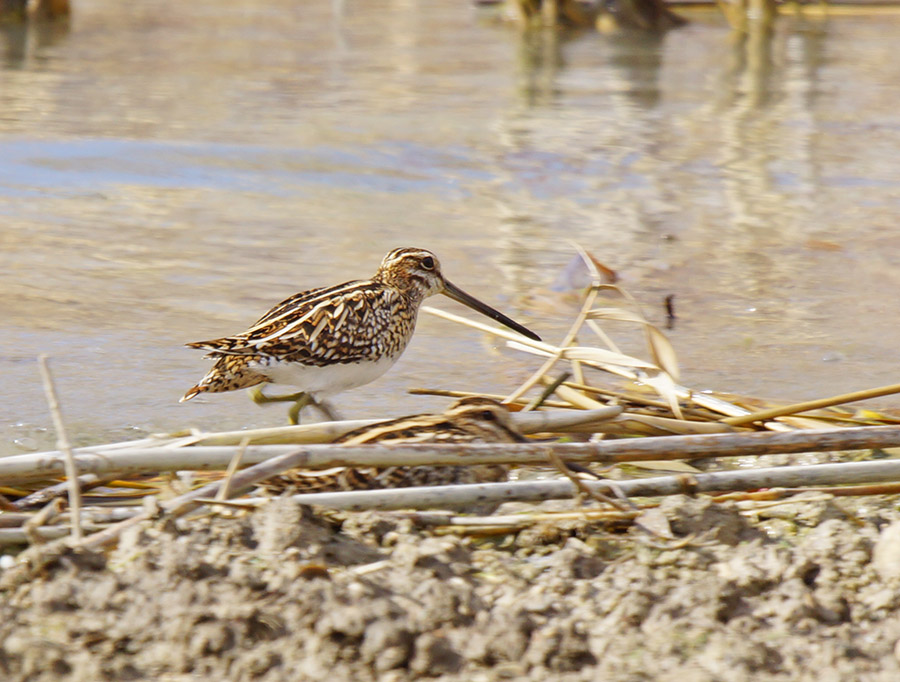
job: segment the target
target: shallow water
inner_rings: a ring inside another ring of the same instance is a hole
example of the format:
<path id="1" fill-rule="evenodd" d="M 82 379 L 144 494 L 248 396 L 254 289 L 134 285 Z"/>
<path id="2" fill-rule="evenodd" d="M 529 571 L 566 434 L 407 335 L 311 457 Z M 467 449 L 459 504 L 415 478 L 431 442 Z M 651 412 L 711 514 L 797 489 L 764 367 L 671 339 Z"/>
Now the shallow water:
<path id="1" fill-rule="evenodd" d="M 241 394 L 219 395 L 178 405 L 177 398 L 206 371 L 201 354 L 180 344 L 240 331 L 274 303 L 301 289 L 371 275 L 384 252 L 398 245 L 425 246 L 439 254 L 450 280 L 556 341 L 576 308 L 548 289 L 573 256 L 573 239 L 618 272 L 653 320 L 663 323 L 662 297 L 675 293 L 679 323 L 671 333 L 686 385 L 795 400 L 895 382 L 900 199 L 900 64 L 893 58 L 900 17 L 889 15 L 780 20 L 771 42 L 737 42 L 717 13 L 700 13 L 688 27 L 656 40 L 629 35 L 525 36 L 456 0 L 367 2 L 212 0 L 123 3 L 83 0 L 68 29 L 3 29 L 0 45 L 0 453 L 21 452 L 53 442 L 35 356 L 49 354 L 68 424 L 81 442 L 185 427 L 232 428 L 282 423 L 283 407 L 256 408 Z M 398 365 L 382 380 L 334 399 L 344 416 L 391 415 L 444 405 L 446 401 L 405 395 L 410 385 L 508 391 L 536 365 L 465 328 L 423 315 L 415 340 Z M 454 302 L 432 302 L 458 313 Z"/>

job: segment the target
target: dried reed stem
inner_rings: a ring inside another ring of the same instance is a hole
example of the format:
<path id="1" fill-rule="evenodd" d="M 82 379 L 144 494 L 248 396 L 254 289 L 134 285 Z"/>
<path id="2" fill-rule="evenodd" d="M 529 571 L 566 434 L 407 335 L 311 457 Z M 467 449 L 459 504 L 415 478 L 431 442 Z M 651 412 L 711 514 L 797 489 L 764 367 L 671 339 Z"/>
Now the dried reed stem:
<path id="1" fill-rule="evenodd" d="M 583 481 L 585 487 L 614 495 L 614 484 L 628 497 L 650 497 L 734 490 L 750 490 L 765 487 L 806 488 L 811 485 L 833 485 L 900 481 L 900 460 L 878 460 L 873 461 L 765 468 L 687 475 L 667 476 L 611 482 L 599 481 Z M 300 503 L 357 511 L 372 509 L 445 508 L 465 509 L 477 505 L 510 501 L 533 502 L 571 497 L 578 489 L 568 480 L 525 481 L 471 485 L 441 486 L 294 495 L 292 499 Z"/>
<path id="2" fill-rule="evenodd" d="M 598 492 L 616 493 L 616 488 L 629 497 L 652 497 L 703 492 L 719 493 L 729 490 L 779 489 L 775 499 L 791 492 L 817 491 L 832 494 L 885 494 L 895 491 L 900 480 L 900 460 L 878 460 L 874 461 L 753 469 L 690 475 L 679 475 L 621 481 L 582 481 L 585 487 Z M 468 485 L 441 486 L 294 495 L 292 499 L 301 503 L 349 510 L 437 508 L 469 508 L 476 505 L 509 501 L 536 501 L 569 498 L 578 490 L 570 480 L 556 480 Z M 299 451 L 236 474 L 235 486 L 244 487 L 301 464 L 309 453 Z M 115 542 L 125 529 L 157 515 L 152 511 L 138 512 L 126 509 L 116 510 L 116 519 L 133 512 L 134 516 L 84 539 L 80 545 L 95 548 Z M 202 502 L 218 503 L 214 496 L 222 481 L 159 504 L 159 512 L 176 516 L 186 513 Z M 25 539 L 24 529 L 0 528 L 0 545 Z M 32 528 L 44 539 L 64 536 L 58 527 Z M 243 509 L 270 503 L 271 498 L 243 498 L 238 502 Z M 886 484 L 824 489 L 809 486 L 847 485 L 886 482 Z M 437 523 L 442 519 L 427 511 L 417 520 Z M 516 517 L 506 517 L 512 524 L 517 522 Z M 590 510 L 580 510 L 578 514 L 587 514 Z M 715 499 L 726 499 L 721 494 Z"/>
<path id="3" fill-rule="evenodd" d="M 36 538 L 40 542 L 48 542 L 54 540 L 58 540 L 65 538 L 71 534 L 70 529 L 62 526 L 42 526 L 27 531 L 23 528 L 0 528 L 0 546 L 21 545 L 29 542 L 33 543 Z M 83 530 L 92 531 L 100 531 L 104 526 L 84 525 Z"/>
<path id="4" fill-rule="evenodd" d="M 237 445 L 247 437 L 248 444 L 290 444 L 295 445 L 331 442 L 348 432 L 355 429 L 383 421 L 378 419 L 334 421 L 297 425 L 214 433 L 197 433 L 187 445 Z"/>
<path id="5" fill-rule="evenodd" d="M 303 447 L 305 468 L 322 469 L 338 466 L 387 468 L 393 466 L 510 464 L 541 465 L 546 464 L 546 453 L 549 448 L 566 461 L 582 463 L 592 462 L 610 464 L 653 460 L 693 459 L 823 451 L 854 450 L 900 446 L 900 426 L 877 426 L 829 429 L 816 431 L 754 432 L 637 438 L 585 443 L 358 445 L 312 445 Z M 225 470 L 236 449 L 230 446 L 197 446 L 181 448 L 141 448 L 95 455 L 86 450 L 75 456 L 79 469 L 87 473 L 124 475 L 152 471 L 197 470 Z M 22 455 L 0 458 L 0 479 L 9 482 L 39 479 L 61 473 L 63 463 L 57 453 L 38 455 Z M 256 464 L 271 458 L 297 452 L 296 446 L 270 445 L 248 447 L 244 456 L 245 463 Z"/>
<path id="6" fill-rule="evenodd" d="M 422 306 L 421 310 L 426 313 L 476 329 L 510 341 L 520 343 L 524 346 L 534 348 L 542 351 L 546 353 L 551 353 L 555 351 L 555 347 L 544 342 L 534 340 L 504 328 L 495 327 L 476 320 L 471 319 L 428 306 Z"/>
<path id="7" fill-rule="evenodd" d="M 51 485 L 19 499 L 12 503 L 14 508 L 20 510 L 29 508 L 45 504 L 55 498 L 67 494 L 70 484 L 68 480 Z M 78 477 L 79 490 L 83 492 L 88 489 L 100 485 L 110 479 L 102 479 L 94 474 L 85 474 Z"/>
<path id="8" fill-rule="evenodd" d="M 209 498 L 216 499 L 219 491 L 226 481 L 222 480 L 209 484 L 170 500 L 160 503 L 157 510 L 143 512 L 134 517 L 121 522 L 89 537 L 82 541 L 82 546 L 93 548 L 109 545 L 117 541 L 122 532 L 137 524 L 151 519 L 158 514 L 166 514 L 177 517 L 186 514 L 200 504 L 199 500 Z M 307 450 L 294 448 L 290 452 L 264 461 L 233 475 L 231 479 L 231 490 L 235 494 L 258 482 L 279 474 L 289 469 L 308 465 L 309 454 Z"/>
<path id="9" fill-rule="evenodd" d="M 65 473 L 68 480 L 69 498 L 69 505 L 71 512 L 71 531 L 72 539 L 76 542 L 80 541 L 82 537 L 81 518 L 80 520 L 81 499 L 77 468 L 74 455 L 67 436 L 53 380 L 48 365 L 47 356 L 42 354 L 38 358 L 40 370 L 47 401 L 57 434 L 57 447 L 65 454 Z"/>
<path id="10" fill-rule="evenodd" d="M 522 408 L 522 412 L 529 412 L 534 411 L 543 406 L 550 397 L 565 380 L 570 376 L 570 372 L 563 372 L 557 379 L 550 381 L 549 377 L 545 377 L 546 381 L 546 386 L 537 397 Z"/>
<path id="11" fill-rule="evenodd" d="M 563 340 L 558 347 L 538 370 L 533 374 L 517 389 L 503 401 L 507 403 L 514 402 L 520 398 L 544 377 L 561 358 L 564 349 L 571 345 L 581 327 L 584 323 L 599 292 L 600 282 L 594 282 L 585 297 L 581 309 Z"/>
<path id="12" fill-rule="evenodd" d="M 22 529 L 28 542 L 33 545 L 41 543 L 45 540 L 37 531 L 42 527 L 56 520 L 62 510 L 63 504 L 62 500 L 58 498 L 53 500 L 32 516 L 22 525 Z"/>
<path id="13" fill-rule="evenodd" d="M 790 405 L 767 409 L 741 416 L 725 418 L 719 421 L 734 426 L 771 419 L 778 417 L 792 415 L 837 405 L 900 393 L 900 384 L 885 386 L 847 393 L 831 397 L 802 402 Z"/>
<path id="14" fill-rule="evenodd" d="M 223 482 L 216 496 L 217 501 L 228 500 L 232 486 L 232 480 L 242 460 L 249 442 L 249 437 L 245 437 L 241 442 L 230 462 Z"/>
<path id="15" fill-rule="evenodd" d="M 478 393 L 474 392 L 431 388 L 413 388 L 407 390 L 410 395 L 425 395 L 445 397 L 460 398 L 478 396 L 490 398 L 499 401 L 503 401 L 506 396 L 495 394 Z M 569 403 L 558 401 L 548 401 L 543 402 L 543 407 L 549 407 L 565 409 L 572 407 Z M 529 401 L 521 400 L 504 403 L 508 405 L 514 405 L 525 406 Z"/>
<path id="16" fill-rule="evenodd" d="M 425 511 L 385 511 L 384 516 L 408 519 L 419 526 L 439 526 L 452 525 L 465 527 L 476 526 L 526 527 L 536 523 L 566 521 L 629 521 L 641 514 L 640 510 L 621 511 L 595 508 L 597 509 L 584 509 L 573 512 L 530 512 L 513 514 L 482 516 L 461 516 L 452 512 L 431 510 Z"/>
<path id="17" fill-rule="evenodd" d="M 577 390 L 627 402 L 648 407 L 654 407 L 667 410 L 671 407 L 667 402 L 647 397 L 634 392 L 612 390 L 578 382 L 566 381 L 563 386 Z M 682 414 L 706 420 L 712 420 L 716 418 L 714 414 L 706 411 L 682 407 Z"/>
<path id="18" fill-rule="evenodd" d="M 597 490 L 585 485 L 585 481 L 579 477 L 576 473 L 569 469 L 560 457 L 552 451 L 548 451 L 547 455 L 550 462 L 560 473 L 570 480 L 579 494 L 609 505 L 620 511 L 629 511 L 633 509 L 629 505 L 618 500 L 610 497 Z"/>

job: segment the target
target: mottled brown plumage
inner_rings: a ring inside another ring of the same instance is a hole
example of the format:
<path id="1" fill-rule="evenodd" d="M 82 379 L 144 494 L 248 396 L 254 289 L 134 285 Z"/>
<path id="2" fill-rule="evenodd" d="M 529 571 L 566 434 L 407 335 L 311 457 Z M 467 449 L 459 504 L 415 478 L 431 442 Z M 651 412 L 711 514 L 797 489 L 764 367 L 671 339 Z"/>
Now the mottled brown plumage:
<path id="1" fill-rule="evenodd" d="M 387 253 L 373 278 L 301 292 L 276 305 L 245 332 L 229 337 L 186 344 L 190 347 L 206 350 L 216 362 L 204 378 L 184 394 L 180 401 L 188 400 L 203 392 L 223 392 L 269 383 L 283 383 L 296 386 L 311 396 L 325 396 L 362 385 L 379 377 L 393 365 L 405 349 L 414 331 L 418 310 L 425 297 L 442 293 L 531 338 L 540 338 L 509 318 L 461 291 L 442 276 L 440 265 L 434 255 L 424 249 L 400 248 Z"/>
<path id="2" fill-rule="evenodd" d="M 443 414 L 420 414 L 382 422 L 351 431 L 335 441 L 346 445 L 379 444 L 510 442 L 522 442 L 526 440 L 516 428 L 506 408 L 495 400 L 479 397 L 468 397 L 454 402 Z M 427 466 L 355 469 L 344 467 L 322 471 L 298 470 L 272 479 L 263 486 L 271 492 L 279 492 L 290 486 L 301 492 L 319 492 L 465 483 L 476 483 L 506 480 L 508 468 L 500 465 L 480 465 L 476 466 Z"/>

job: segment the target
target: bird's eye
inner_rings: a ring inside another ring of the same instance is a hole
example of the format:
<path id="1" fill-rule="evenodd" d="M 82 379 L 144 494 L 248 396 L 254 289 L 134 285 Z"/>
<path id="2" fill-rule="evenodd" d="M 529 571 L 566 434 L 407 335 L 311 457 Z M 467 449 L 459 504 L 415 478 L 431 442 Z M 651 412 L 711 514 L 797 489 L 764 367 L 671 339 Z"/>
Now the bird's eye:
<path id="1" fill-rule="evenodd" d="M 431 256 L 423 258 L 421 262 L 423 267 L 427 270 L 434 270 L 434 260 Z"/>
<path id="2" fill-rule="evenodd" d="M 494 421 L 496 417 L 496 415 L 492 412 L 488 410 L 482 412 L 481 417 L 486 421 Z"/>

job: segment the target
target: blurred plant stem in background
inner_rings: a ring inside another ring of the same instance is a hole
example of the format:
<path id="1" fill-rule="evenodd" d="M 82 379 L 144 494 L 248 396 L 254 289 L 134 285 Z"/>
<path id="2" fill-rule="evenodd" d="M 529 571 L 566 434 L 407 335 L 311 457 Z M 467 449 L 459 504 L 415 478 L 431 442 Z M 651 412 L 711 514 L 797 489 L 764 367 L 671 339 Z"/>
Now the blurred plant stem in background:
<path id="1" fill-rule="evenodd" d="M 50 20 L 64 18 L 70 16 L 70 0 L 0 0 L 0 23 L 19 22 L 31 19 L 40 20 Z"/>
<path id="2" fill-rule="evenodd" d="M 686 20 L 672 12 L 663 0 L 604 0 L 600 2 L 582 2 L 578 0 L 508 0 L 507 4 L 521 25 L 530 27 L 543 26 L 595 27 L 599 30 L 605 32 L 614 28 L 631 28 L 650 31 L 665 30 L 685 24 Z"/>
<path id="3" fill-rule="evenodd" d="M 770 32 L 777 10 L 775 0 L 716 0 L 718 4 L 729 23 L 736 32 L 758 35 Z"/>

